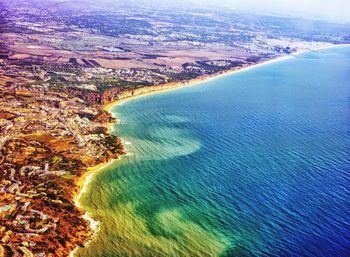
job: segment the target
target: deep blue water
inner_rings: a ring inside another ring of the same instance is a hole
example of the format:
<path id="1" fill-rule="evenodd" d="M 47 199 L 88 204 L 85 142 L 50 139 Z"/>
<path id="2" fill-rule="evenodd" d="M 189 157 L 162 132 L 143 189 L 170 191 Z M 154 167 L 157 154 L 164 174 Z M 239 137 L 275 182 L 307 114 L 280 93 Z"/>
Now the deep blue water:
<path id="1" fill-rule="evenodd" d="M 121 121 L 114 132 L 132 145 L 126 145 L 129 155 L 117 164 L 98 175 L 85 205 L 103 224 L 95 246 L 101 249 L 95 253 L 100 256 L 332 256 L 350 256 L 350 46 L 302 54 L 296 57 L 203 83 L 202 85 L 144 97 L 116 106 L 113 110 Z M 117 232 L 123 222 L 129 219 L 132 224 L 141 219 L 143 224 L 129 227 L 121 233 Z M 208 249 L 207 253 L 201 252 L 203 247 Z M 112 222 L 114 215 L 119 218 Z"/>

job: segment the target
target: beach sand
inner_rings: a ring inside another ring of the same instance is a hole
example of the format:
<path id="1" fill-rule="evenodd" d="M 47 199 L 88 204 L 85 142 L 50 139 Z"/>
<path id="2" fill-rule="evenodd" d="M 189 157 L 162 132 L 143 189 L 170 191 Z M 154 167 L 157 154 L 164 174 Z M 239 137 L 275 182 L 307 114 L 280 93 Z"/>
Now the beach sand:
<path id="1" fill-rule="evenodd" d="M 136 98 L 152 94 L 160 93 L 181 88 L 186 87 L 198 85 L 204 82 L 217 79 L 234 74 L 247 71 L 255 68 L 270 64 L 281 61 L 290 59 L 304 53 L 339 47 L 348 46 L 347 44 L 339 44 L 337 45 L 329 46 L 317 48 L 309 50 L 303 50 L 297 51 L 289 55 L 284 55 L 269 59 L 253 64 L 240 67 L 236 67 L 232 69 L 209 75 L 202 76 L 192 80 L 158 85 L 154 86 L 145 87 L 133 90 L 133 94 L 131 96 L 130 94 L 122 95 L 120 99 L 107 104 L 103 106 L 103 110 L 107 111 L 111 113 L 111 108 L 115 106 L 123 103 L 130 100 L 136 99 Z M 150 90 L 145 91 L 146 87 Z"/>

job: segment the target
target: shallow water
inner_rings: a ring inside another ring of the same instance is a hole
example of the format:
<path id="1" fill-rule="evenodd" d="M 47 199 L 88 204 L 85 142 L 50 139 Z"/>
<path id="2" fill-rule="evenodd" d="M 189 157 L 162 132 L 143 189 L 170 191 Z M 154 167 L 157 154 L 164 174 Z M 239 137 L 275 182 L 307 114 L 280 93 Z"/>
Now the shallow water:
<path id="1" fill-rule="evenodd" d="M 207 82 L 188 88 L 142 97 L 115 107 L 113 111 L 122 122 L 115 128 L 115 133 L 131 144 L 126 144 L 128 155 L 98 174 L 81 200 L 84 207 L 95 218 L 102 221 L 98 236 L 88 247 L 79 251 L 79 256 L 350 256 L 350 111 L 350 46 L 303 54 L 299 56 Z"/>

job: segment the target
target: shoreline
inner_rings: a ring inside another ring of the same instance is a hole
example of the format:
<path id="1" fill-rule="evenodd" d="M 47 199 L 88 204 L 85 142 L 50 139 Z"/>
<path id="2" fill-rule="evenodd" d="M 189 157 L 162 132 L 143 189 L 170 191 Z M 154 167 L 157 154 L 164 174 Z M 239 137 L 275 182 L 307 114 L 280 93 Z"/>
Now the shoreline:
<path id="1" fill-rule="evenodd" d="M 305 53 L 341 47 L 350 47 L 350 44 L 337 44 L 330 46 L 326 46 L 308 50 L 302 50 L 286 55 L 277 56 L 270 59 L 266 59 L 260 62 L 253 64 L 249 64 L 245 66 L 236 67 L 228 70 L 208 75 L 201 76 L 197 78 L 187 81 L 182 81 L 163 84 L 139 88 L 129 91 L 122 92 L 120 99 L 103 105 L 101 109 L 107 111 L 116 119 L 116 123 L 109 124 L 108 133 L 112 133 L 113 131 L 114 125 L 119 123 L 119 120 L 111 110 L 116 106 L 123 104 L 125 102 L 145 96 L 169 91 L 197 85 L 213 80 L 238 73 L 248 71 L 252 69 L 285 60 L 291 59 L 297 56 Z M 106 162 L 90 168 L 88 170 L 85 174 L 78 179 L 77 183 L 79 190 L 74 197 L 74 204 L 80 209 L 84 210 L 80 202 L 82 195 L 87 192 L 88 186 L 97 174 L 99 172 L 121 158 L 117 159 L 112 159 Z M 100 221 L 94 220 L 89 212 L 85 211 L 83 218 L 89 222 L 93 235 L 84 245 L 85 248 L 92 242 L 99 231 L 99 227 Z M 69 256 L 74 257 L 80 247 L 78 247 L 72 251 Z"/>
<path id="2" fill-rule="evenodd" d="M 161 93 L 186 87 L 195 86 L 206 82 L 242 72 L 277 62 L 290 59 L 299 55 L 310 52 L 318 51 L 335 48 L 342 47 L 350 46 L 350 44 L 336 44 L 334 45 L 321 47 L 308 50 L 300 50 L 287 55 L 283 55 L 274 57 L 270 59 L 266 59 L 262 61 L 252 64 L 244 65 L 246 66 L 235 67 L 231 69 L 208 75 L 204 75 L 197 78 L 186 81 L 173 82 L 151 86 L 148 86 L 127 91 L 121 93 L 121 98 L 115 101 L 103 105 L 102 109 L 108 112 L 116 118 L 111 111 L 113 107 L 128 101 L 141 97 L 153 94 Z M 116 122 L 119 122 L 118 118 Z M 131 91 L 133 93 L 130 95 Z"/>
<path id="3" fill-rule="evenodd" d="M 100 171 L 104 169 L 119 159 L 112 159 L 110 160 L 93 167 L 89 168 L 88 171 L 81 176 L 76 183 L 77 187 L 78 185 L 79 190 L 74 196 L 74 202 L 76 206 L 80 209 L 83 209 L 80 202 L 81 197 L 87 192 L 88 187 L 90 183 L 94 178 L 95 175 Z M 83 217 L 83 218 L 89 222 L 91 231 L 92 231 L 92 236 L 86 243 L 85 241 L 84 247 L 88 246 L 94 239 L 99 230 L 99 227 L 100 221 L 95 220 L 92 218 L 90 213 L 86 211 Z M 69 256 L 71 257 L 75 256 L 76 253 L 80 247 L 78 246 L 71 252 Z"/>
<path id="4" fill-rule="evenodd" d="M 292 58 L 294 54 L 289 55 L 279 56 L 272 59 L 265 60 L 254 64 L 249 64 L 245 66 L 237 67 L 224 71 L 208 75 L 201 76 L 192 80 L 175 82 L 139 88 L 132 90 L 133 94 L 129 95 L 131 91 L 122 92 L 125 94 L 121 98 L 108 104 L 104 105 L 102 109 L 108 112 L 114 116 L 114 114 L 110 111 L 113 107 L 121 104 L 127 101 L 133 100 L 145 96 L 160 93 L 166 92 L 187 87 L 195 86 L 212 80 L 219 79 L 223 77 L 246 71 L 250 69 L 258 67 L 280 61 L 286 60 Z"/>

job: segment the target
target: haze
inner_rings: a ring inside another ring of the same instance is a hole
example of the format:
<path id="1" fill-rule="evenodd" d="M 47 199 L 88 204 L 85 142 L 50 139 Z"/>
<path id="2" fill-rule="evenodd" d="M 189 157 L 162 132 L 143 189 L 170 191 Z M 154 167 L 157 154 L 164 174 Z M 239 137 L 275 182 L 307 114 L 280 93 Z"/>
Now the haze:
<path id="1" fill-rule="evenodd" d="M 300 1 L 292 0 L 223 0 L 219 1 L 215 0 L 180 0 L 180 2 L 204 6 L 219 6 L 228 7 L 236 9 L 246 10 L 265 13 L 272 13 L 284 16 L 302 16 L 308 18 L 324 19 L 342 22 L 350 22 L 350 0 L 304 0 Z M 158 2 L 164 3 L 164 0 L 158 0 Z"/>

